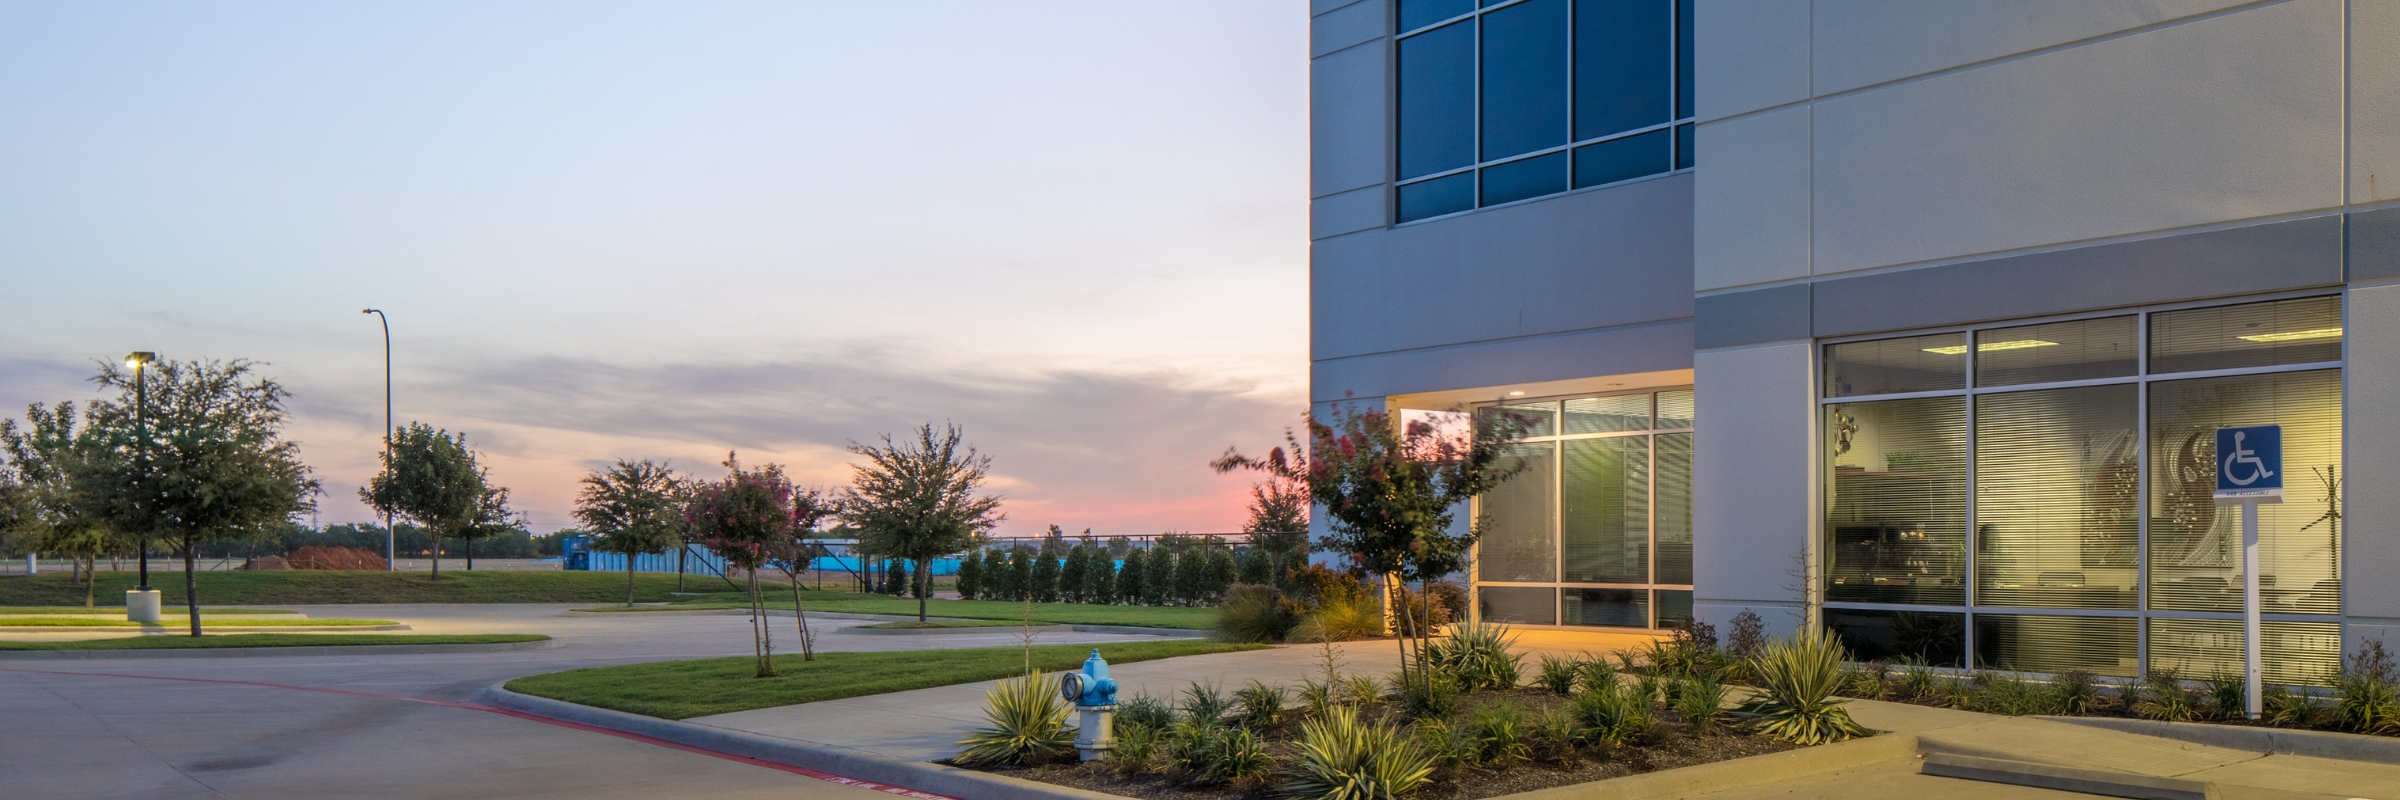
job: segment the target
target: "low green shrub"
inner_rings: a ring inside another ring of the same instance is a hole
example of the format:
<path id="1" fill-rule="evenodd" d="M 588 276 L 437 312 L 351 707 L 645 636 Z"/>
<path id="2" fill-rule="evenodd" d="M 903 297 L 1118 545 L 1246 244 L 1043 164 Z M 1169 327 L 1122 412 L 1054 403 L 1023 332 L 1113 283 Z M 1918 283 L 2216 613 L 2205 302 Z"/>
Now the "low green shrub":
<path id="1" fill-rule="evenodd" d="M 2205 702 L 2206 714 L 2222 719 L 2247 718 L 2247 679 L 2243 676 L 2220 673 L 2210 677 L 2203 682 L 2201 695 Z"/>
<path id="2" fill-rule="evenodd" d="M 2129 688 L 2136 696 L 2128 706 L 2137 715 L 2147 719 L 2182 722 L 2194 719 L 2199 711 L 2196 695 L 2183 686 L 2174 669 L 2158 669 L 2151 672 L 2141 684 Z"/>
<path id="3" fill-rule="evenodd" d="M 1757 680 L 1757 697 L 1745 710 L 1758 718 L 1757 728 L 1767 735 L 1797 744 L 1810 745 L 1841 741 L 1868 733 L 1850 717 L 1843 701 L 1832 696 L 1842 683 L 1842 665 L 1849 655 L 1834 637 L 1809 632 L 1792 639 L 1777 638 L 1766 642 L 1749 662 Z"/>
<path id="4" fill-rule="evenodd" d="M 2049 686 L 2049 706 L 2059 714 L 2080 715 L 2091 713 L 2099 704 L 2100 693 L 2093 674 L 2080 670 L 2071 670 L 2055 675 Z"/>
<path id="5" fill-rule="evenodd" d="M 1465 615 L 1466 606 L 1466 593 L 1458 584 L 1447 581 L 1437 581 L 1430 586 L 1431 602 L 1431 630 L 1438 631 Z M 1404 586 L 1399 591 L 1395 599 L 1395 634 L 1401 636 L 1420 636 L 1419 624 L 1427 615 L 1425 596 Z"/>
<path id="6" fill-rule="evenodd" d="M 1889 670 L 1889 665 L 1879 659 L 1856 666 L 1845 668 L 1840 693 L 1846 696 L 1863 699 L 1879 699 L 1885 694 Z"/>
<path id="7" fill-rule="evenodd" d="M 2014 674 L 1984 670 L 1976 673 L 1965 691 L 1960 694 L 1962 706 L 1968 710 L 2011 716 L 2052 713 L 2050 698 L 2042 688 Z"/>
<path id="8" fill-rule="evenodd" d="M 1383 687 L 1372 678 L 1364 675 L 1350 675 L 1338 679 L 1336 693 L 1344 703 L 1363 708 L 1379 704 L 1384 700 L 1385 694 Z"/>
<path id="9" fill-rule="evenodd" d="M 2333 680 L 2334 714 L 2340 726 L 2356 732 L 2378 734 L 2400 734 L 2400 671 L 2380 639 L 2368 641 L 2357 653 L 2349 657 Z"/>
<path id="10" fill-rule="evenodd" d="M 1511 700 L 1502 700 L 1483 707 L 1476 712 L 1467 726 L 1474 741 L 1477 760 L 1484 762 L 1503 763 L 1529 761 L 1532 757 L 1531 734 L 1526 713 L 1521 706 Z"/>
<path id="11" fill-rule="evenodd" d="M 1020 765 L 1065 752 L 1073 746 L 1073 731 L 1065 725 L 1069 710 L 1052 681 L 1039 674 L 1030 674 L 1023 677 L 1001 681 L 987 696 L 986 717 L 990 725 L 969 734 L 960 744 L 967 746 L 953 760 L 961 766 L 976 767 Z"/>
<path id="12" fill-rule="evenodd" d="M 1894 660 L 1894 666 L 1898 668 L 1897 692 L 1904 698 L 1914 700 L 1936 699 L 1940 696 L 1942 685 L 1940 677 L 1924 659 L 1911 655 Z"/>
<path id="13" fill-rule="evenodd" d="M 1566 707 L 1550 707 L 1533 714 L 1528 722 L 1527 740 L 1533 760 L 1554 763 L 1569 763 L 1575 759 L 1578 725 L 1572 712 Z"/>
<path id="14" fill-rule="evenodd" d="M 1221 721 L 1230 705 L 1226 697 L 1216 685 L 1193 682 L 1187 691 L 1181 709 L 1188 720 L 1206 726 L 1214 726 Z"/>
<path id="15" fill-rule="evenodd" d="M 1581 690 L 1588 691 L 1603 687 L 1614 690 L 1619 684 L 1617 669 L 1605 659 L 1593 658 L 1586 658 L 1578 662 L 1576 673 L 1576 683 Z"/>
<path id="16" fill-rule="evenodd" d="M 1113 765 L 1120 773 L 1131 775 L 1147 772 L 1157 767 L 1158 753 L 1162 740 L 1168 732 L 1168 728 L 1145 725 L 1119 725 L 1116 730 L 1117 742 L 1110 754 Z"/>
<path id="17" fill-rule="evenodd" d="M 1586 688 L 1576 696 L 1570 710 L 1578 727 L 1577 738 L 1582 741 L 1613 747 L 1646 739 L 1655 728 L 1655 719 L 1647 697 L 1640 695 L 1635 686 L 1607 686 L 1603 688 Z"/>
<path id="18" fill-rule="evenodd" d="M 1455 676 L 1447 671 L 1438 669 L 1414 678 L 1408 678 L 1398 674 L 1391 676 L 1390 685 L 1393 695 L 1401 704 L 1404 713 L 1411 719 L 1446 719 L 1457 711 L 1461 689 Z"/>
<path id="19" fill-rule="evenodd" d="M 1167 703 L 1146 694 L 1140 694 L 1121 704 L 1116 714 L 1116 724 L 1120 729 L 1128 727 L 1145 727 L 1155 729 L 1164 729 L 1172 725 L 1174 720 L 1174 709 Z"/>
<path id="20" fill-rule="evenodd" d="M 1473 736 L 1463 727 L 1441 718 L 1422 718 L 1415 723 L 1412 736 L 1433 761 L 1441 766 L 1452 767 L 1475 763 L 1478 756 L 1478 745 Z"/>
<path id="21" fill-rule="evenodd" d="M 1325 716 L 1304 722 L 1295 760 L 1287 769 L 1281 790 L 1285 796 L 1305 800 L 1394 800 L 1408 794 L 1429 780 L 1436 756 L 1389 724 L 1360 722 L 1355 708 L 1332 708 Z"/>
<path id="22" fill-rule="evenodd" d="M 1338 704 L 1337 693 L 1338 679 L 1333 683 L 1320 682 L 1312 678 L 1304 678 L 1302 686 L 1298 693 L 1301 704 L 1306 716 L 1313 719 L 1322 717 Z"/>
<path id="23" fill-rule="evenodd" d="M 2283 686 L 2268 686 L 2262 692 L 2262 722 L 2279 727 L 2316 727 L 2326 722 L 2326 707 L 2314 698 L 2302 693 L 2294 692 Z"/>
<path id="24" fill-rule="evenodd" d="M 1537 675 L 1537 682 L 1553 694 L 1559 696 L 1570 696 L 1576 685 L 1579 663 L 1571 659 L 1545 654 L 1540 657 Z"/>
<path id="25" fill-rule="evenodd" d="M 1217 610 L 1215 631 L 1220 639 L 1233 642 L 1282 642 L 1289 636 L 1299 621 L 1297 604 L 1287 600 L 1272 586 L 1256 585 L 1237 585 L 1228 589 Z"/>
<path id="26" fill-rule="evenodd" d="M 1248 684 L 1234 692 L 1234 702 L 1237 716 L 1245 726 L 1264 726 L 1273 725 L 1281 721 L 1287 696 L 1283 688 L 1279 686 L 1272 686 L 1253 678 Z"/>
<path id="27" fill-rule="evenodd" d="M 1724 706 L 1729 696 L 1729 687 L 1710 676 L 1699 676 L 1680 681 L 1676 684 L 1672 706 L 1678 717 L 1686 726 L 1689 733 L 1699 736 L 1711 735 L 1720 727 L 1726 715 Z"/>
<path id="28" fill-rule="evenodd" d="M 1177 723 L 1166 739 L 1168 760 L 1184 773 L 1190 783 L 1201 786 L 1210 786 L 1230 784 L 1240 787 L 1253 787 L 1264 783 L 1274 770 L 1274 761 L 1267 751 L 1266 742 L 1248 729 L 1217 724 L 1204 724 L 1188 720 Z"/>

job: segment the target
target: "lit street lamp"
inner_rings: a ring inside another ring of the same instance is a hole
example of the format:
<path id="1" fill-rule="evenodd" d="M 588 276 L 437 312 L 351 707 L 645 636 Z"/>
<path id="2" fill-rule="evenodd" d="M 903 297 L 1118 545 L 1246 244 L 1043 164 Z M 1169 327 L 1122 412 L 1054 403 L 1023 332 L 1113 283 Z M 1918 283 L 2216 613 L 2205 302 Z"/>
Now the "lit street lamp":
<path id="1" fill-rule="evenodd" d="M 139 560 L 139 586 L 127 592 L 127 614 L 130 621 L 156 623 L 160 618 L 160 594 L 148 584 L 148 530 L 137 532 Z M 134 370 L 136 390 L 135 418 L 137 429 L 137 471 L 147 483 L 149 478 L 147 460 L 150 439 L 146 426 L 146 365 L 156 360 L 156 354 L 151 351 L 135 351 L 126 356 L 126 365 Z"/>
<path id="2" fill-rule="evenodd" d="M 386 420 L 383 430 L 385 442 L 384 467 L 388 481 L 391 466 L 393 425 L 392 413 L 391 362 L 391 343 L 387 316 L 379 309 L 369 308 L 362 310 L 362 314 L 375 314 L 382 324 L 384 341 Z M 395 570 L 396 548 L 396 536 L 390 514 L 387 510 L 383 517 L 387 533 L 387 571 Z"/>

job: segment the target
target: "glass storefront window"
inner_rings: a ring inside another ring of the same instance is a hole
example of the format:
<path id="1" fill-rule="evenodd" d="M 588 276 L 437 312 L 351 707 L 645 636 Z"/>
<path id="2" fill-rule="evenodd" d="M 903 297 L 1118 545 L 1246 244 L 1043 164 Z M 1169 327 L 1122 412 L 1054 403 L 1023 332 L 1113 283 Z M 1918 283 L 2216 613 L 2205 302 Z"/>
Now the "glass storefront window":
<path id="1" fill-rule="evenodd" d="M 1478 587 L 1477 596 L 1478 617 L 1481 621 L 1508 624 L 1557 625 L 1557 590 L 1549 587 L 1505 587 L 1485 586 Z"/>
<path id="2" fill-rule="evenodd" d="M 1831 468 L 1825 518 L 1826 599 L 1838 601 L 1954 605 L 1965 603 L 1966 481 L 1966 400 L 1957 396 L 1828 405 L 1825 426 Z"/>
<path id="3" fill-rule="evenodd" d="M 2158 310 L 1826 345 L 1822 408 L 1824 520 L 1818 558 L 1824 624 L 1863 657 L 1904 656 L 2039 673 L 2075 669 L 2127 678 L 2166 668 L 2193 680 L 2240 672 L 2242 588 L 2240 508 L 2214 502 L 2215 431 L 2228 425 L 2282 425 L 2286 497 L 2260 508 L 2260 582 L 2269 681 L 2317 682 L 2339 664 L 2342 588 L 2343 301 L 2334 295 Z"/>
<path id="4" fill-rule="evenodd" d="M 1482 414 L 1505 412 L 1543 422 L 1514 443 L 1508 457 L 1520 460 L 1528 469 L 1477 500 L 1476 519 L 1483 532 L 1476 554 L 1476 592 L 1498 599 L 1477 602 L 1479 609 L 1529 620 L 1530 589 L 1549 599 L 1549 624 L 1640 628 L 1689 622 L 1692 561 L 1691 495 L 1693 420 L 1691 389 L 1535 400 L 1514 400 L 1481 409 Z"/>

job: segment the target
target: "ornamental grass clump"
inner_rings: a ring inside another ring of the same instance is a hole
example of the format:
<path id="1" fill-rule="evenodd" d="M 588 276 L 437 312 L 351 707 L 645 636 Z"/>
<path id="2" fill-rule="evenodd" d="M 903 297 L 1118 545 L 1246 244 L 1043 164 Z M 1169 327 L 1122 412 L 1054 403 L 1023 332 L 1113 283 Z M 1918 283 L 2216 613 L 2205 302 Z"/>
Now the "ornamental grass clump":
<path id="1" fill-rule="evenodd" d="M 2035 685 L 2014 674 L 1986 670 L 1977 672 L 1969 684 L 1968 691 L 1962 693 L 1963 703 L 1969 710 L 2011 716 L 2052 713 L 2049 695 Z"/>
<path id="2" fill-rule="evenodd" d="M 2295 692 L 2284 686 L 2269 686 L 2262 691 L 2262 721 L 2270 725 L 2280 727 L 2315 727 L 2324 723 L 2327 708 L 2307 694 Z"/>
<path id="3" fill-rule="evenodd" d="M 1199 723 L 1188 720 L 1176 724 L 1166 738 L 1167 759 L 1183 773 L 1188 782 L 1198 786 L 1233 785 L 1247 788 L 1261 785 L 1274 772 L 1274 761 L 1267 751 L 1267 742 L 1248 729 L 1220 724 Z"/>
<path id="4" fill-rule="evenodd" d="M 1337 596 L 1324 597 L 1315 608 L 1302 615 L 1288 636 L 1295 641 L 1322 642 L 1348 641 L 1381 636 L 1384 630 L 1381 611 L 1371 598 Z"/>
<path id="5" fill-rule="evenodd" d="M 1281 721 L 1287 696 L 1281 686 L 1271 686 L 1254 678 L 1244 687 L 1233 692 L 1236 715 L 1244 726 L 1271 726 Z"/>
<path id="6" fill-rule="evenodd" d="M 1281 789 L 1284 796 L 1306 800 L 1396 800 L 1428 782 L 1434 766 L 1434 755 L 1387 723 L 1364 723 L 1353 708 L 1333 708 L 1323 717 L 1303 723 L 1295 761 L 1287 768 Z"/>
<path id="7" fill-rule="evenodd" d="M 2058 713 L 2069 715 L 2082 715 L 2090 713 L 2098 706 L 2100 694 L 2093 675 L 2083 670 L 2070 670 L 2056 675 L 2049 686 L 2048 705 Z"/>
<path id="8" fill-rule="evenodd" d="M 2370 641 L 2348 659 L 2333 681 L 2335 716 L 2342 727 L 2356 732 L 2378 734 L 2400 734 L 2400 670 L 2379 638 Z"/>
<path id="9" fill-rule="evenodd" d="M 1167 732 L 1166 728 L 1144 725 L 1120 725 L 1116 730 L 1116 747 L 1109 752 L 1112 765 L 1122 774 L 1135 775 L 1147 772 L 1156 767 L 1161 741 Z"/>
<path id="10" fill-rule="evenodd" d="M 966 746 L 954 760 L 960 767 L 985 767 L 1022 765 L 1065 752 L 1073 746 L 1074 733 L 1066 724 L 1068 709 L 1053 683 L 1037 673 L 1002 681 L 987 695 L 986 717 L 991 725 L 975 731 L 958 743 Z"/>
<path id="11" fill-rule="evenodd" d="M 1362 708 L 1380 704 L 1385 698 L 1384 688 L 1371 677 L 1364 675 L 1350 675 L 1339 678 L 1336 683 L 1336 691 L 1342 702 Z"/>
<path id="12" fill-rule="evenodd" d="M 1751 670 L 1757 681 L 1757 698 L 1744 710 L 1757 716 L 1757 729 L 1768 736 L 1803 745 L 1836 742 L 1867 734 L 1865 729 L 1850 718 L 1844 700 L 1833 697 L 1842 680 L 1842 665 L 1849 655 L 1833 637 L 1809 632 L 1790 639 L 1779 638 L 1768 641 L 1751 661 Z"/>
<path id="13" fill-rule="evenodd" d="M 1116 714 L 1116 724 L 1119 729 L 1130 727 L 1146 727 L 1156 729 L 1163 729 L 1173 725 L 1173 708 L 1165 702 L 1146 694 L 1136 696 L 1122 704 Z"/>
<path id="14" fill-rule="evenodd" d="M 1512 650 L 1517 636 L 1504 625 L 1476 623 L 1453 625 L 1447 635 L 1434 641 L 1428 649 L 1433 673 L 1448 673 L 1463 691 L 1512 689 L 1519 684 L 1522 657 Z"/>
<path id="15" fill-rule="evenodd" d="M 1236 585 L 1227 591 L 1218 608 L 1215 629 L 1219 638 L 1233 642 L 1281 642 L 1291 634 L 1298 622 L 1295 603 L 1288 601 L 1272 586 L 1256 585 Z"/>
<path id="16" fill-rule="evenodd" d="M 1577 739 L 1611 748 L 1646 739 L 1655 727 L 1655 720 L 1647 696 L 1641 695 L 1635 686 L 1603 685 L 1598 687 L 1588 686 L 1576 695 L 1570 710 L 1578 726 Z"/>
<path id="17" fill-rule="evenodd" d="M 1537 682 L 1553 694 L 1561 697 L 1571 695 L 1577 681 L 1578 663 L 1571 659 L 1545 654 L 1541 656 L 1537 673 Z"/>
<path id="18" fill-rule="evenodd" d="M 1619 685 L 1618 672 L 1614 666 L 1604 659 L 1594 658 L 1585 658 L 1576 665 L 1576 687 L 1584 692 L 1602 688 L 1614 689 Z"/>
<path id="19" fill-rule="evenodd" d="M 1685 725 L 1688 732 L 1696 736 L 1707 736 L 1713 734 L 1725 718 L 1724 706 L 1730 694 L 1728 686 L 1709 676 L 1702 676 L 1680 681 L 1673 692 L 1672 708 Z"/>
<path id="20" fill-rule="evenodd" d="M 2180 722 L 2190 721 L 2198 715 L 2198 703 L 2195 694 L 2183 687 L 2174 669 L 2157 669 L 2149 674 L 2143 684 L 2131 688 L 2137 696 L 2129 706 L 2138 716 L 2154 720 Z"/>
<path id="21" fill-rule="evenodd" d="M 1204 725 L 1214 726 L 1221 721 L 1230 704 L 1219 688 L 1213 684 L 1192 682 L 1181 710 L 1190 721 Z"/>
<path id="22" fill-rule="evenodd" d="M 1524 709 L 1513 701 L 1503 700 L 1483 707 L 1476 712 L 1467 726 L 1474 741 L 1478 760 L 1484 762 L 1503 763 L 1529 761 L 1533 756 L 1528 719 Z"/>
<path id="23" fill-rule="evenodd" d="M 2221 673 L 2204 680 L 2201 692 L 2206 704 L 2208 714 L 2221 719 L 2247 717 L 2247 696 L 2246 677 Z"/>
<path id="24" fill-rule="evenodd" d="M 1930 700 L 1938 697 L 1942 688 L 1942 682 L 1939 676 L 1923 658 L 1911 655 L 1902 657 L 1893 662 L 1899 671 L 1896 688 L 1900 696 L 1913 700 Z"/>

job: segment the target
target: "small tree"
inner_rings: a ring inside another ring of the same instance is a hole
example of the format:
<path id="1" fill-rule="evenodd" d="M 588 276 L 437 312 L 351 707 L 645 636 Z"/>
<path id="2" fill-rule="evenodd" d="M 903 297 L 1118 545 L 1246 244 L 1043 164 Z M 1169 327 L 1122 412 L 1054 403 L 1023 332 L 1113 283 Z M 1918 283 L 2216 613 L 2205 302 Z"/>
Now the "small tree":
<path id="1" fill-rule="evenodd" d="M 1274 583 L 1274 561 L 1272 555 L 1266 550 L 1258 547 L 1242 551 L 1237 560 L 1237 573 L 1240 584 L 1269 585 Z"/>
<path id="2" fill-rule="evenodd" d="M 920 426 L 913 441 L 898 444 L 887 434 L 878 448 L 853 444 L 849 451 L 866 458 L 868 463 L 854 466 L 854 480 L 841 501 L 844 517 L 858 530 L 863 547 L 915 562 L 914 584 L 919 603 L 919 620 L 924 621 L 932 580 L 930 566 L 934 559 L 969 549 L 989 530 L 1003 520 L 998 496 L 977 496 L 989 475 L 990 459 L 964 443 L 960 427 L 950 424 L 939 438 L 929 424 Z"/>
<path id="3" fill-rule="evenodd" d="M 111 512 L 115 529 L 139 531 L 174 544 L 184 555 L 187 613 L 192 637 L 203 635 L 196 583 L 197 549 L 204 542 L 243 540 L 283 526 L 311 507 L 319 486 L 299 457 L 298 444 L 281 438 L 287 392 L 273 380 L 254 374 L 251 361 L 154 362 L 143 372 L 147 398 L 136 398 L 143 389 L 114 363 L 104 363 L 94 382 L 120 396 L 90 405 L 92 427 L 109 432 L 107 456 L 92 462 L 92 491 Z"/>
<path id="4" fill-rule="evenodd" d="M 1022 602 L 1031 600 L 1035 588 L 1034 569 L 1035 551 L 1028 546 L 1018 545 L 1011 548 L 1010 557 L 1010 593 L 1008 599 Z"/>
<path id="5" fill-rule="evenodd" d="M 1066 603 L 1088 603 L 1087 577 L 1089 562 L 1091 558 L 1090 547 L 1077 543 L 1068 550 L 1060 569 L 1060 596 Z"/>
<path id="6" fill-rule="evenodd" d="M 964 554 L 960 559 L 955 586 L 962 599 L 974 600 L 982 590 L 983 558 L 981 553 L 971 551 Z"/>
<path id="7" fill-rule="evenodd" d="M 381 512 L 409 519 L 427 529 L 431 539 L 432 577 L 438 581 L 442 539 L 468 535 L 487 525 L 504 524 L 508 517 L 506 489 L 489 486 L 487 469 L 478 464 L 478 456 L 466 446 L 463 432 L 453 436 L 445 429 L 437 430 L 419 421 L 395 430 L 383 470 L 358 491 L 363 502 Z"/>
<path id="8" fill-rule="evenodd" d="M 1056 602 L 1060 601 L 1061 573 L 1061 560 L 1054 541 L 1045 541 L 1035 555 L 1031 571 L 1031 594 L 1036 602 Z"/>
<path id="9" fill-rule="evenodd" d="M 1176 599 L 1175 577 L 1180 556 L 1173 548 L 1163 545 L 1151 547 L 1145 563 L 1145 573 L 1143 577 L 1144 601 L 1146 605 L 1169 605 Z"/>
<path id="10" fill-rule="evenodd" d="M 768 542 L 767 549 L 771 562 L 787 575 L 794 599 L 796 626 L 804 661 L 814 661 L 813 635 L 805 615 L 800 578 L 813 562 L 819 548 L 816 542 L 818 525 L 836 513 L 834 504 L 825 492 L 817 489 L 796 487 L 791 491 L 792 526 L 779 532 L 781 537 Z"/>
<path id="11" fill-rule="evenodd" d="M 1117 573 L 1115 583 L 1116 594 L 1126 605 L 1143 605 L 1147 603 L 1146 579 L 1148 571 L 1146 549 L 1134 549 L 1127 552 Z"/>
<path id="12" fill-rule="evenodd" d="M 1116 602 L 1115 580 L 1117 567 L 1114 558 L 1108 549 L 1100 547 L 1091 548 L 1087 562 L 1085 587 L 1089 602 L 1104 605 Z"/>
<path id="13" fill-rule="evenodd" d="M 1237 572 L 1235 560 L 1231 552 L 1223 547 L 1209 548 L 1203 574 L 1204 594 L 1205 602 L 1212 605 L 1222 600 L 1226 592 L 1236 582 Z"/>
<path id="14" fill-rule="evenodd" d="M 1177 556 L 1173 573 L 1173 599 L 1176 604 L 1188 606 L 1200 605 L 1206 602 L 1208 594 L 1208 548 L 1194 547 L 1184 551 Z"/>
<path id="15" fill-rule="evenodd" d="M 635 598 L 634 561 L 639 554 L 664 552 L 680 545 L 682 509 L 676 504 L 679 481 L 669 465 L 648 460 L 634 461 L 618 459 L 608 469 L 595 471 L 581 479 L 582 488 L 573 515 L 589 529 L 596 550 L 622 554 L 626 557 L 627 607 L 632 607 Z"/>
<path id="16" fill-rule="evenodd" d="M 1308 487 L 1310 499 L 1332 516 L 1326 548 L 1351 555 L 1360 568 L 1386 577 L 1386 598 L 1397 597 L 1396 582 L 1414 580 L 1423 587 L 1464 566 L 1467 554 L 1480 534 L 1480 524 L 1461 535 L 1451 531 L 1457 507 L 1524 470 L 1523 459 L 1510 457 L 1507 443 L 1523 433 L 1529 420 L 1509 413 L 1483 413 L 1463 436 L 1443 432 L 1423 419 L 1400 424 L 1385 412 L 1338 405 L 1327 420 L 1304 414 L 1309 443 L 1304 451 L 1297 435 L 1287 431 L 1288 454 L 1278 447 L 1263 458 L 1245 457 L 1233 449 L 1211 464 L 1218 472 L 1246 469 L 1265 472 L 1274 480 L 1299 481 Z M 1422 656 L 1430 642 L 1430 626 L 1418 626 L 1417 638 L 1399 638 L 1403 680 L 1430 680 L 1431 665 Z M 1421 588 L 1429 618 L 1431 592 Z"/>
<path id="17" fill-rule="evenodd" d="M 50 408 L 37 403 L 28 407 L 25 429 L 19 429 L 14 420 L 0 420 L 0 493 L 7 495 L 0 505 L 0 534 L 11 549 L 27 553 L 54 552 L 77 560 L 87 589 L 86 607 L 95 606 L 97 558 L 136 547 L 132 539 L 111 525 L 109 509 L 91 489 L 95 461 L 107 458 L 107 439 L 89 426 L 78 427 L 78 411 L 72 402 L 61 402 Z"/>
<path id="18" fill-rule="evenodd" d="M 780 466 L 772 463 L 755 470 L 744 470 L 731 452 L 724 464 L 729 474 L 722 480 L 696 485 L 684 515 L 701 540 L 728 563 L 746 572 L 756 663 L 756 678 L 775 677 L 776 671 L 772 661 L 771 633 L 757 585 L 757 572 L 764 567 L 772 544 L 791 538 L 796 521 L 792 499 L 793 487 Z"/>
<path id="19" fill-rule="evenodd" d="M 985 550 L 982 555 L 983 566 L 982 593 L 987 599 L 1002 600 L 1012 599 L 1010 564 L 1006 554 L 1002 548 L 993 547 Z"/>

